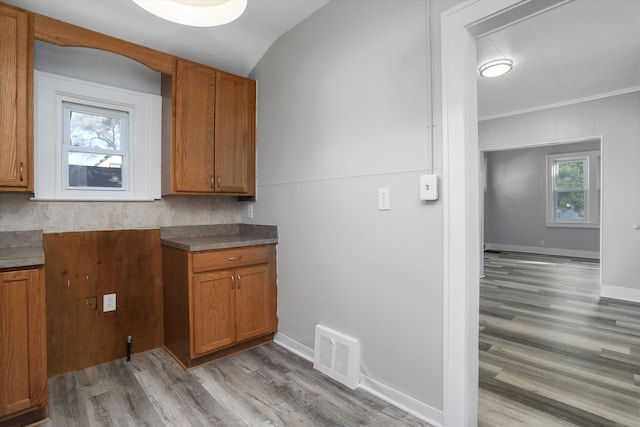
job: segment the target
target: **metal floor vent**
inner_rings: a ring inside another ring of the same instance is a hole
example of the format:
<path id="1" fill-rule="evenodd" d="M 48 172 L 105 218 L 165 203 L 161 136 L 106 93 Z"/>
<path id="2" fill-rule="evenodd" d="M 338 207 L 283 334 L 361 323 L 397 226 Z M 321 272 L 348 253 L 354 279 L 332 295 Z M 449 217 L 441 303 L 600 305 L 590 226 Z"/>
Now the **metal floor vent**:
<path id="1" fill-rule="evenodd" d="M 354 338 L 345 335 L 341 333 L 320 325 L 316 325 L 315 332 L 314 368 L 328 376 L 352 389 L 358 388 L 359 383 L 360 369 L 359 342 Z"/>

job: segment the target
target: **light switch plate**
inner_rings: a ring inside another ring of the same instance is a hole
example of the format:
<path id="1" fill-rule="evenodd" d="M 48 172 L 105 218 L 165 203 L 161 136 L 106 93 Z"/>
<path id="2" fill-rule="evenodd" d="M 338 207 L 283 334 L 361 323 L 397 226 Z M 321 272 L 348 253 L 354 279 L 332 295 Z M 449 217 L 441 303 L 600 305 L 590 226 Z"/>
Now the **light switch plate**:
<path id="1" fill-rule="evenodd" d="M 103 312 L 108 312 L 117 310 L 116 309 L 116 294 L 114 293 L 112 294 L 105 294 L 103 297 Z"/>
<path id="2" fill-rule="evenodd" d="M 426 175 L 420 175 L 420 200 L 427 200 L 429 201 L 438 200 L 438 179 L 437 175 L 433 174 Z"/>
<path id="3" fill-rule="evenodd" d="M 379 188 L 378 191 L 378 210 L 390 210 L 390 197 L 389 188 Z"/>

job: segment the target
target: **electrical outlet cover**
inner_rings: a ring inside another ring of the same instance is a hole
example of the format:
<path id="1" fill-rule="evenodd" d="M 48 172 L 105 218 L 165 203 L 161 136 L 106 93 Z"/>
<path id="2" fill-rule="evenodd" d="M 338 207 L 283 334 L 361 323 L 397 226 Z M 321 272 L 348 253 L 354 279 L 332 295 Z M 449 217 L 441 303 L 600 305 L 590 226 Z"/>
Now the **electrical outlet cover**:
<path id="1" fill-rule="evenodd" d="M 114 293 L 112 294 L 107 294 L 103 296 L 103 312 L 108 312 L 117 310 L 116 309 L 116 294 Z"/>

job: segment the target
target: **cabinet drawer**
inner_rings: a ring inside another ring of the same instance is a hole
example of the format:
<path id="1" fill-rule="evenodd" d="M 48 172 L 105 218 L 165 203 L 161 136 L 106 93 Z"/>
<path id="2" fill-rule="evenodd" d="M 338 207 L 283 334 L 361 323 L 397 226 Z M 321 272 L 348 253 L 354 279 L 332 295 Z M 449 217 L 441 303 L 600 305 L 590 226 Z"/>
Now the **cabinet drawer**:
<path id="1" fill-rule="evenodd" d="M 269 262 L 273 253 L 273 246 L 256 246 L 252 247 L 220 250 L 216 251 L 208 251 L 193 253 L 193 273 L 197 273 L 216 270 L 229 269 L 242 266 L 265 263 Z"/>

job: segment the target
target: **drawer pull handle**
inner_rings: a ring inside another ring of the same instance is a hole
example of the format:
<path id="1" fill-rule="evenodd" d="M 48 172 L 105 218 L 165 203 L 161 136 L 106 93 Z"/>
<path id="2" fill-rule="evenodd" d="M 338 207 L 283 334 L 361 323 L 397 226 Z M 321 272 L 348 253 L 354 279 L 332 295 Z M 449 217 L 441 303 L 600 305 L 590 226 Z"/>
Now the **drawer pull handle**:
<path id="1" fill-rule="evenodd" d="M 234 256 L 236 257 L 231 257 L 227 258 L 229 262 L 230 261 L 237 261 L 241 259 L 243 257 L 241 256 Z"/>

